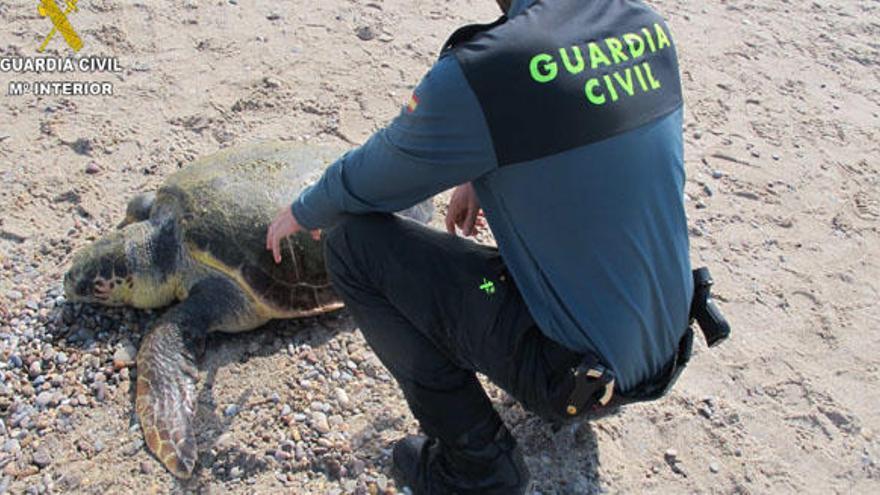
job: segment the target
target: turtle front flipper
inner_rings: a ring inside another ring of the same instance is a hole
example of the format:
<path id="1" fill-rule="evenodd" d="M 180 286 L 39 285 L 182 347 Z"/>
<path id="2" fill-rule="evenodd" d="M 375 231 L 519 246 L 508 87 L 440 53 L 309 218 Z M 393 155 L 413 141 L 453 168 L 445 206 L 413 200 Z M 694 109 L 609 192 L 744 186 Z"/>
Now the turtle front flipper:
<path id="1" fill-rule="evenodd" d="M 221 276 L 202 279 L 190 291 L 188 298 L 168 311 L 143 339 L 137 357 L 136 409 L 148 448 L 166 467 L 171 473 L 180 478 L 189 478 L 194 470 L 198 454 L 193 422 L 196 409 L 196 385 L 198 377 L 196 358 L 203 353 L 206 333 L 239 325 L 245 320 L 253 322 L 254 327 L 265 321 L 249 318 L 253 313 L 252 304 L 233 281 Z"/>
<path id="2" fill-rule="evenodd" d="M 186 343 L 185 331 L 179 323 L 165 321 L 156 326 L 143 340 L 137 358 L 136 410 L 148 448 L 172 474 L 180 478 L 190 478 L 197 459 L 197 447 L 193 425 L 198 374 L 193 346 Z"/>

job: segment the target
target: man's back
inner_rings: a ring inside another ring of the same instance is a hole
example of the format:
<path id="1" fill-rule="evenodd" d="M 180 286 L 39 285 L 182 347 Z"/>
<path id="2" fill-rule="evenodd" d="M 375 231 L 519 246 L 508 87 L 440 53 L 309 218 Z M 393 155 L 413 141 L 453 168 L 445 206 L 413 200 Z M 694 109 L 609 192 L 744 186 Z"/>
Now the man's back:
<path id="1" fill-rule="evenodd" d="M 293 214 L 306 229 L 330 226 L 345 212 L 395 211 L 406 208 L 447 187 L 473 181 L 505 260 L 540 329 L 550 338 L 576 351 L 596 351 L 615 372 L 622 391 L 658 374 L 672 359 L 685 328 L 692 288 L 683 200 L 684 175 L 681 126 L 681 90 L 673 40 L 661 18 L 641 2 L 630 0 L 595 1 L 559 0 L 530 3 L 515 1 L 511 17 L 490 25 L 465 27 L 452 36 L 439 60 L 415 90 L 412 99 L 393 123 L 329 168 L 322 179 L 292 205 Z"/>
<path id="2" fill-rule="evenodd" d="M 597 350 L 614 370 L 623 389 L 656 375 L 670 360 L 687 325 L 687 317 L 692 291 L 686 221 L 683 205 L 684 168 L 682 159 L 681 110 L 653 123 L 603 141 L 532 162 L 501 168 L 474 182 L 501 251 L 537 323 L 550 338 L 574 350 Z"/>

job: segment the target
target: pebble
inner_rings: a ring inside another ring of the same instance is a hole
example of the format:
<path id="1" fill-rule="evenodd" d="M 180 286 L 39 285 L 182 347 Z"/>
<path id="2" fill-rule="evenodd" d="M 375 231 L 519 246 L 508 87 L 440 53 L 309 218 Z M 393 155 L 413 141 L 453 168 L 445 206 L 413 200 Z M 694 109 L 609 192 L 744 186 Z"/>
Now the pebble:
<path id="1" fill-rule="evenodd" d="M 6 294 L 7 298 L 12 301 L 16 301 L 22 299 L 23 295 L 21 291 L 15 290 L 10 290 L 6 292 Z"/>
<path id="2" fill-rule="evenodd" d="M 720 467 L 718 463 L 716 462 L 711 462 L 709 465 L 709 470 L 713 473 L 717 473 L 720 471 Z"/>
<path id="3" fill-rule="evenodd" d="M 280 449 L 274 451 L 273 458 L 274 456 L 275 460 L 281 463 L 285 462 L 291 459 L 292 455 L 287 451 Z"/>
<path id="4" fill-rule="evenodd" d="M 713 179 L 719 179 L 723 177 L 724 175 L 724 173 L 720 170 L 716 170 L 713 170 L 711 174 Z"/>
<path id="5" fill-rule="evenodd" d="M 57 404 L 58 400 L 55 392 L 45 391 L 37 395 L 35 402 L 36 405 L 41 408 L 45 408 L 51 405 Z"/>
<path id="6" fill-rule="evenodd" d="M 135 364 L 137 350 L 131 342 L 127 338 L 118 347 L 113 356 L 113 361 L 114 369 L 119 370 L 123 368 L 131 366 Z"/>
<path id="7" fill-rule="evenodd" d="M 33 463 L 41 469 L 51 464 L 52 459 L 47 449 L 43 446 L 44 447 L 39 447 L 33 455 Z"/>
<path id="8" fill-rule="evenodd" d="M 142 461 L 139 465 L 140 472 L 143 474 L 148 475 L 152 473 L 152 462 Z"/>
<path id="9" fill-rule="evenodd" d="M 281 409 L 280 416 L 285 417 L 290 415 L 292 411 L 292 409 L 288 404 L 284 404 Z"/>
<path id="10" fill-rule="evenodd" d="M 359 39 L 363 41 L 369 41 L 375 38 L 376 34 L 374 30 L 369 26 L 361 26 L 356 29 L 356 34 Z"/>
<path id="11" fill-rule="evenodd" d="M 31 378 L 34 378 L 42 374 L 42 366 L 39 360 L 35 360 L 30 366 L 28 371 Z"/>
<path id="12" fill-rule="evenodd" d="M 334 392 L 337 403 L 344 408 L 347 408 L 350 404 L 350 399 L 348 395 L 344 389 L 340 388 L 335 388 Z"/>
<path id="13" fill-rule="evenodd" d="M 15 368 L 21 368 L 23 365 L 23 361 L 20 355 L 15 354 L 9 357 L 9 364 Z"/>
<path id="14" fill-rule="evenodd" d="M 19 441 L 15 439 L 10 439 L 3 443 L 1 450 L 6 453 L 15 454 L 19 453 L 21 450 L 21 446 Z"/>
<path id="15" fill-rule="evenodd" d="M 233 417 L 237 415 L 240 411 L 240 406 L 236 404 L 229 404 L 224 410 L 224 416 L 229 417 Z"/>
<path id="16" fill-rule="evenodd" d="M 312 413 L 311 422 L 312 427 L 319 433 L 324 434 L 329 433 L 330 429 L 327 416 L 322 412 L 316 411 Z"/>
<path id="17" fill-rule="evenodd" d="M 101 170 L 100 166 L 98 166 L 95 162 L 91 162 L 86 165 L 85 171 L 87 174 L 92 175 L 98 174 Z"/>

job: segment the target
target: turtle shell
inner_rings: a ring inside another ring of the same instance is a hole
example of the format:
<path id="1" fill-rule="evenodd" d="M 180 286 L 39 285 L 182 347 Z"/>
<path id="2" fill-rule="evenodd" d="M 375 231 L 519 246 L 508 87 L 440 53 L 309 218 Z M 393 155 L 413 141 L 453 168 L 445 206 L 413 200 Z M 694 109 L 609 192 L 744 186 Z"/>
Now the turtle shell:
<path id="1" fill-rule="evenodd" d="M 272 143 L 231 148 L 200 159 L 168 177 L 158 192 L 152 216 L 165 215 L 176 221 L 180 239 L 197 265 L 220 271 L 231 277 L 255 299 L 265 316 L 269 318 L 304 316 L 322 313 L 342 306 L 330 285 L 324 264 L 322 242 L 313 240 L 308 233 L 300 233 L 282 242 L 283 259 L 280 264 L 275 264 L 271 252 L 264 249 L 267 229 L 279 208 L 288 205 L 333 162 L 346 150 L 340 148 L 286 143 Z"/>

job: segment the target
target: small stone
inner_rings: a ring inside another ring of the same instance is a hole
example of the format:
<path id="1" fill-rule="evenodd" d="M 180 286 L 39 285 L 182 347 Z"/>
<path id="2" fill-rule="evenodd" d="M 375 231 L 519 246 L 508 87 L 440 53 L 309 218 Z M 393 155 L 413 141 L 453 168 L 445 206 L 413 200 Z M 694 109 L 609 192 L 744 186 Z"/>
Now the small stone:
<path id="1" fill-rule="evenodd" d="M 229 417 L 233 417 L 237 415 L 240 411 L 240 406 L 236 404 L 229 404 L 224 410 L 224 416 Z"/>
<path id="2" fill-rule="evenodd" d="M 137 351 L 133 344 L 126 338 L 120 345 L 114 353 L 113 360 L 114 369 L 118 371 L 119 370 L 134 365 Z"/>
<path id="3" fill-rule="evenodd" d="M 15 290 L 10 290 L 6 292 L 6 294 L 7 298 L 12 301 L 16 301 L 22 299 L 23 295 L 21 291 Z"/>
<path id="4" fill-rule="evenodd" d="M 700 131 L 695 131 L 693 134 L 694 139 L 698 140 L 701 139 L 702 135 L 702 132 Z"/>
<path id="5" fill-rule="evenodd" d="M 676 449 L 672 448 L 665 450 L 664 457 L 667 461 L 672 462 L 676 461 L 677 459 L 678 454 Z"/>
<path id="6" fill-rule="evenodd" d="M 281 449 L 275 450 L 273 455 L 276 461 L 282 463 L 288 461 L 292 456 L 290 453 Z"/>
<path id="7" fill-rule="evenodd" d="M 19 441 L 15 439 L 10 439 L 5 442 L 0 449 L 4 452 L 9 453 L 14 455 L 21 451 L 21 446 Z"/>
<path id="8" fill-rule="evenodd" d="M 90 175 L 94 175 L 99 173 L 101 170 L 100 166 L 99 166 L 94 162 L 89 162 L 85 168 L 85 172 Z"/>
<path id="9" fill-rule="evenodd" d="M 229 472 L 230 478 L 235 479 L 237 479 L 241 477 L 242 473 L 242 469 L 238 466 L 234 466 Z"/>
<path id="10" fill-rule="evenodd" d="M 102 381 L 99 381 L 94 384 L 95 397 L 99 402 L 103 402 L 106 397 L 106 383 Z"/>
<path id="11" fill-rule="evenodd" d="M 318 411 L 312 413 L 311 419 L 312 419 L 311 425 L 318 433 L 325 434 L 329 432 L 330 428 L 327 417 L 325 413 Z"/>
<path id="12" fill-rule="evenodd" d="M 139 465 L 140 472 L 143 474 L 147 475 L 151 474 L 153 470 L 152 467 L 152 463 L 146 461 L 142 461 Z"/>
<path id="13" fill-rule="evenodd" d="M 774 161 L 779 161 L 781 159 L 780 155 L 776 154 L 772 154 L 771 156 Z"/>
<path id="14" fill-rule="evenodd" d="M 234 446 L 235 441 L 231 433 L 227 432 L 219 436 L 216 440 L 214 446 L 218 450 L 226 450 Z"/>
<path id="15" fill-rule="evenodd" d="M 277 13 L 270 13 L 266 18 L 271 21 L 277 20 L 281 19 L 281 15 Z"/>
<path id="16" fill-rule="evenodd" d="M 14 354 L 9 358 L 9 364 L 15 368 L 21 368 L 23 365 L 23 361 L 20 355 Z"/>
<path id="17" fill-rule="evenodd" d="M 698 411 L 700 415 L 708 419 L 711 419 L 714 413 L 714 412 L 711 407 L 707 404 L 703 404 L 698 407 Z"/>
<path id="18" fill-rule="evenodd" d="M 48 451 L 45 447 L 39 447 L 33 455 L 33 463 L 38 467 L 42 469 L 52 463 L 52 459 Z"/>
<path id="19" fill-rule="evenodd" d="M 62 352 L 59 352 L 55 354 L 55 364 L 67 364 L 67 360 L 68 360 L 67 354 L 66 354 Z"/>
<path id="20" fill-rule="evenodd" d="M 32 362 L 28 371 L 31 378 L 35 378 L 42 374 L 42 366 L 39 360 Z"/>
<path id="21" fill-rule="evenodd" d="M 350 404 L 350 399 L 348 395 L 344 389 L 340 388 L 335 388 L 335 397 L 338 404 L 346 409 Z"/>
<path id="22" fill-rule="evenodd" d="M 359 39 L 363 41 L 370 41 L 376 37 L 375 31 L 371 27 L 367 26 L 361 26 L 356 29 L 356 34 Z"/>
<path id="23" fill-rule="evenodd" d="M 281 82 L 279 79 L 272 77 L 263 77 L 263 83 L 266 88 L 272 89 L 276 89 L 281 87 Z"/>
<path id="24" fill-rule="evenodd" d="M 54 393 L 49 391 L 43 391 L 36 397 L 35 402 L 38 407 L 43 408 L 47 407 L 54 402 L 56 402 Z"/>
<path id="25" fill-rule="evenodd" d="M 283 417 L 290 415 L 292 411 L 291 407 L 287 404 L 284 404 L 281 410 L 280 415 Z"/>
<path id="26" fill-rule="evenodd" d="M 719 179 L 723 177 L 725 173 L 718 169 L 712 171 L 712 178 L 717 179 Z"/>
<path id="27" fill-rule="evenodd" d="M 711 462 L 709 465 L 709 470 L 713 473 L 717 473 L 720 471 L 720 467 L 718 463 L 716 462 Z"/>

